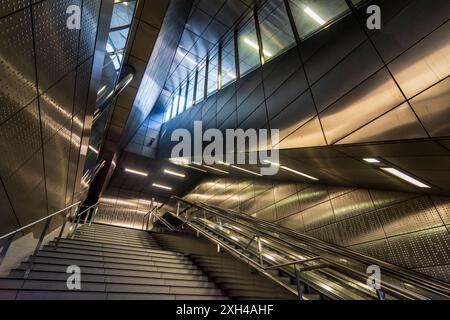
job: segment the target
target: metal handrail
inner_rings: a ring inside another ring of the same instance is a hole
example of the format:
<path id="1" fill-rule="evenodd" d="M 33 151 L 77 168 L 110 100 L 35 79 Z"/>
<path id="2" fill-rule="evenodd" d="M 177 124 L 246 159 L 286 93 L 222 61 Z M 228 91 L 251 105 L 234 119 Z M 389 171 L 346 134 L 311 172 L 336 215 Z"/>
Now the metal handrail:
<path id="1" fill-rule="evenodd" d="M 232 222 L 240 225 L 247 229 L 255 230 L 255 235 L 252 239 L 250 243 L 253 242 L 254 238 L 261 230 L 261 229 L 256 228 L 252 225 L 248 225 L 239 221 L 237 221 L 228 215 L 224 215 L 217 212 L 210 208 L 206 205 L 201 203 L 193 203 L 187 200 L 174 196 L 172 197 L 160 205 L 159 209 L 166 205 L 168 201 L 172 200 L 174 199 L 201 210 L 205 210 L 215 215 Z M 320 258 L 329 264 L 332 265 L 340 270 L 351 274 L 358 279 L 366 279 L 367 275 L 359 271 L 353 269 L 347 266 L 341 265 L 332 260 L 325 258 Z M 413 292 L 404 289 L 392 284 L 386 284 L 386 288 L 392 290 L 397 294 L 401 296 L 408 297 L 423 298 L 423 297 Z M 260 221 L 247 216 L 233 212 L 230 212 L 238 218 L 242 218 L 252 224 L 256 223 L 270 229 L 271 226 L 270 223 Z M 277 242 L 286 243 L 286 240 L 281 239 L 269 233 L 263 232 L 267 236 L 273 239 Z M 414 276 L 410 277 L 406 274 L 407 281 L 420 284 L 422 283 L 418 283 Z M 362 259 L 351 258 L 357 261 L 368 264 L 366 260 L 371 258 L 361 255 L 362 257 L 367 258 L 362 261 Z M 446 293 L 447 288 L 438 285 L 434 289 L 438 292 L 441 288 Z M 315 249 L 318 249 L 327 252 L 329 248 L 325 247 L 326 248 L 320 247 Z M 224 209 L 219 208 L 215 208 L 215 210 L 220 210 L 220 211 L 229 213 L 229 211 Z M 399 276 L 395 274 L 401 281 L 405 281 L 405 279 L 401 280 L 406 276 L 405 275 Z M 287 265 L 295 264 L 295 261 L 291 262 L 288 262 Z M 280 231 L 272 228 L 272 233 L 274 229 L 276 233 L 280 233 Z M 307 237 L 308 241 L 312 239 L 311 237 Z M 288 233 L 289 237 L 293 234 Z M 241 246 L 241 249 L 247 250 Z M 243 256 L 243 254 L 238 254 L 239 256 Z M 385 268 L 389 269 L 390 265 Z M 289 248 L 293 245 L 289 244 Z M 247 261 L 250 258 L 246 257 Z M 319 244 L 322 242 L 318 240 Z M 393 278 L 396 279 L 398 282 L 398 278 Z M 341 255 L 346 255 L 341 253 Z M 337 253 L 332 251 L 330 252 Z M 294 248 L 296 247 L 294 244 Z M 261 266 L 263 269 L 265 268 Z M 302 239 L 301 237 L 298 238 Z"/>
<path id="2" fill-rule="evenodd" d="M 43 218 L 37 220 L 33 222 L 6 234 L 0 237 L 0 240 L 7 239 L 5 244 L 4 244 L 0 253 L 0 264 L 2 263 L 16 234 L 26 229 L 39 224 L 45 221 L 45 225 L 41 233 L 33 254 L 29 258 L 26 270 L 24 274 L 24 278 L 27 279 L 33 267 L 36 256 L 47 234 L 52 218 L 59 214 L 66 212 L 76 207 L 79 212 L 81 201 L 79 201 L 67 207 L 57 211 Z M 99 204 L 96 204 L 87 208 L 87 209 L 77 213 L 72 218 L 70 215 L 66 214 L 54 247 L 56 251 L 56 249 L 64 231 L 66 225 L 69 219 L 77 220 L 77 227 L 80 220 L 81 215 L 90 210 Z M 86 224 L 88 216 L 87 214 L 85 221 Z"/>
<path id="3" fill-rule="evenodd" d="M 16 233 L 20 232 L 37 224 L 53 217 L 54 216 L 64 212 L 80 204 L 81 204 L 80 200 L 79 202 L 60 210 L 45 217 L 37 220 L 36 221 L 31 223 L 16 230 L 8 233 L 0 237 L 0 240 L 2 240 L 16 234 Z"/>
<path id="4" fill-rule="evenodd" d="M 426 285 L 431 287 L 435 290 L 442 290 L 450 294 L 450 288 L 448 285 L 437 279 L 433 279 L 432 282 L 428 280 L 426 275 L 417 275 L 411 271 L 398 266 L 391 265 L 383 261 L 373 258 L 365 256 L 356 252 L 350 251 L 345 248 L 338 248 L 306 235 L 299 234 L 289 229 L 264 221 L 257 220 L 249 216 L 237 212 L 233 210 L 218 208 L 210 205 L 202 204 L 204 206 L 211 207 L 224 212 L 228 212 L 251 223 L 256 223 L 260 226 L 270 229 L 274 232 L 278 233 L 282 233 L 302 241 L 308 241 L 310 245 L 314 241 L 314 246 L 319 247 L 318 250 L 329 251 L 335 254 L 348 256 L 352 259 L 365 264 L 375 264 L 383 268 L 387 271 L 395 272 L 397 277 L 403 277 L 407 279 L 407 281 L 418 281 L 422 286 L 425 282 Z M 242 224 L 248 227 L 248 225 Z"/>

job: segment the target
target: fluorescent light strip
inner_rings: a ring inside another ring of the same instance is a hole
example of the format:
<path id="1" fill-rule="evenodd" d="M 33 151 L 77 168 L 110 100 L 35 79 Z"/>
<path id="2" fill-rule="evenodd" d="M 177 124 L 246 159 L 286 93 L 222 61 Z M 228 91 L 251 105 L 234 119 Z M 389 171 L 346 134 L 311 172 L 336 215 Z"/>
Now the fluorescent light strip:
<path id="1" fill-rule="evenodd" d="M 152 186 L 163 189 L 168 190 L 172 190 L 172 188 L 167 186 L 162 185 L 154 183 L 153 182 Z"/>
<path id="2" fill-rule="evenodd" d="M 285 166 L 279 166 L 283 169 L 289 171 L 293 173 L 307 178 L 315 181 L 316 181 L 320 180 L 314 177 L 303 173 L 298 171 Z"/>
<path id="3" fill-rule="evenodd" d="M 222 165 L 229 166 L 231 165 L 227 163 L 222 161 L 218 161 L 217 163 Z"/>
<path id="4" fill-rule="evenodd" d="M 262 176 L 261 174 L 245 169 L 237 166 L 231 165 L 231 167 L 232 167 L 239 170 L 252 174 L 258 176 Z"/>
<path id="5" fill-rule="evenodd" d="M 188 165 L 185 166 L 188 167 L 188 168 L 203 172 L 203 173 L 207 173 L 207 171 L 199 168 Z"/>
<path id="6" fill-rule="evenodd" d="M 323 19 L 316 13 L 311 9 L 308 7 L 304 9 L 304 12 L 310 16 L 312 18 L 318 23 L 321 25 L 323 25 L 327 22 Z"/>
<path id="7" fill-rule="evenodd" d="M 407 182 L 421 188 L 431 188 L 431 187 L 406 174 L 394 168 L 391 168 L 385 167 L 381 169 Z"/>
<path id="8" fill-rule="evenodd" d="M 244 38 L 244 42 L 256 50 L 259 50 L 259 46 L 251 40 L 247 38 Z M 265 50 L 263 50 L 264 55 L 270 58 L 271 57 L 273 57 L 273 54 Z"/>
<path id="9" fill-rule="evenodd" d="M 263 162 L 271 164 L 275 166 L 278 166 L 283 169 L 291 172 L 296 174 L 307 178 L 316 181 L 320 180 L 314 177 L 303 173 L 296 170 L 290 168 L 286 166 L 283 166 L 278 163 L 274 163 L 274 162 L 268 160 L 264 160 Z"/>
<path id="10" fill-rule="evenodd" d="M 207 165 L 203 165 L 203 167 L 213 170 L 214 170 L 221 173 L 228 174 L 229 174 L 229 172 L 215 168 Z"/>
<path id="11" fill-rule="evenodd" d="M 89 145 L 89 149 L 91 150 L 98 155 L 99 153 L 99 151 L 93 147 Z"/>
<path id="12" fill-rule="evenodd" d="M 165 169 L 164 172 L 168 174 L 184 178 L 186 176 L 183 174 L 179 173 L 169 170 Z"/>
<path id="13" fill-rule="evenodd" d="M 143 176 L 148 176 L 148 174 L 147 173 L 134 170 L 127 168 L 125 168 L 125 171 L 131 173 Z"/>
<path id="14" fill-rule="evenodd" d="M 374 158 L 364 158 L 363 160 L 368 163 L 380 163 L 380 161 Z"/>
<path id="15" fill-rule="evenodd" d="M 98 95 L 100 95 L 107 87 L 105 84 L 98 92 Z"/>

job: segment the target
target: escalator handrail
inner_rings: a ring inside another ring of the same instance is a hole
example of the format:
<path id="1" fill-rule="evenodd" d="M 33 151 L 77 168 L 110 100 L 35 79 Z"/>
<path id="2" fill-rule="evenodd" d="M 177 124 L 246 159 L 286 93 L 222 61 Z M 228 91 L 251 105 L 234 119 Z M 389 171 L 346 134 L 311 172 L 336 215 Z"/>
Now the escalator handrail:
<path id="1" fill-rule="evenodd" d="M 400 266 L 397 270 L 392 270 L 392 266 L 386 263 L 380 262 L 378 265 L 383 267 L 393 275 L 402 281 L 415 283 L 419 287 L 424 288 L 423 281 L 427 282 L 426 288 L 440 294 L 443 292 L 448 295 L 449 290 L 448 286 L 437 284 L 435 282 L 431 283 L 422 277 L 414 275 L 410 275 L 409 270 L 405 271 Z M 264 221 L 260 221 L 249 216 L 234 212 L 234 211 L 213 207 L 215 210 L 219 210 L 238 217 L 239 218 L 273 230 L 279 233 L 283 233 L 299 240 L 303 240 L 301 236 L 303 236 L 288 229 L 282 228 L 289 232 L 280 232 L 279 228 L 273 228 L 273 224 Z M 250 226 L 239 222 L 232 219 L 228 216 L 218 213 L 212 209 L 210 205 L 203 204 L 198 202 L 194 203 L 185 199 L 173 196 L 171 198 L 185 203 L 192 207 L 205 210 L 221 217 L 234 223 L 237 223 L 247 228 L 255 230 L 255 232 L 261 232 L 261 228 Z M 331 253 L 345 256 L 365 264 L 377 264 L 373 262 L 379 260 L 370 258 L 366 256 L 346 251 L 336 252 L 331 245 L 326 244 L 323 248 L 317 248 L 324 251 L 331 251 Z M 361 273 L 350 268 L 336 264 L 334 261 L 329 261 L 331 262 L 340 268 L 344 268 L 352 272 L 356 275 L 361 276 Z M 265 232 L 263 233 L 272 238 L 287 243 L 290 247 L 292 244 Z M 323 243 L 322 241 L 306 236 L 307 239 L 315 242 L 312 246 Z M 352 253 L 359 258 L 352 257 L 349 253 Z M 403 291 L 400 287 L 395 289 Z M 369 262 L 366 260 L 372 260 Z M 397 273 L 400 271 L 400 275 Z"/>
<path id="2" fill-rule="evenodd" d="M 338 247 L 306 235 L 295 232 L 287 228 L 282 227 L 266 221 L 262 221 L 235 211 L 234 210 L 224 209 L 201 203 L 207 207 L 212 207 L 218 210 L 232 214 L 240 218 L 256 224 L 265 228 L 271 229 L 275 232 L 284 234 L 302 241 L 307 240 L 314 243 L 315 246 L 319 245 L 323 247 L 317 248 L 326 251 L 331 251 L 332 253 L 342 255 L 365 264 L 375 264 L 394 274 L 401 273 L 401 275 L 408 278 L 408 281 L 412 281 L 411 278 L 416 282 L 417 280 L 421 285 L 425 281 L 428 285 L 438 291 L 442 290 L 448 294 L 450 294 L 450 288 L 448 284 L 438 279 L 432 278 L 432 282 L 428 280 L 429 277 L 425 275 L 420 275 L 408 269 L 395 265 L 390 264 L 380 260 L 366 256 L 362 254 L 344 248 Z"/>

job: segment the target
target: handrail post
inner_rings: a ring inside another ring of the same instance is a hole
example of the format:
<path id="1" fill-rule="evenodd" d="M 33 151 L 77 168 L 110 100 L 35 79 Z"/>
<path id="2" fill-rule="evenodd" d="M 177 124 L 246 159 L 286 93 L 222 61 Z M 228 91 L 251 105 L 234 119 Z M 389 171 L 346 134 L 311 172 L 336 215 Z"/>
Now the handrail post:
<path id="1" fill-rule="evenodd" d="M 299 300 L 303 300 L 303 288 L 300 281 L 300 271 L 297 264 L 294 264 L 294 267 L 296 279 L 296 285 L 299 298 Z"/>
<path id="2" fill-rule="evenodd" d="M 94 220 L 98 212 L 98 204 L 97 204 L 94 210 L 94 214 L 92 216 L 90 220 L 89 225 L 90 226 Z"/>
<path id="3" fill-rule="evenodd" d="M 56 242 L 54 246 L 54 250 L 56 251 L 59 244 L 61 238 L 65 229 L 67 222 L 70 216 L 70 210 L 64 217 L 64 221 L 60 231 L 57 238 Z"/>
<path id="4" fill-rule="evenodd" d="M 53 217 L 51 217 L 51 218 L 47 220 L 43 230 L 41 234 L 38 242 L 36 246 L 35 250 L 33 254 L 30 258 L 28 262 L 27 268 L 24 275 L 24 278 L 27 279 L 33 267 L 35 258 L 39 251 L 43 241 L 48 231 L 50 224 L 51 221 Z"/>
<path id="5" fill-rule="evenodd" d="M 180 212 L 180 201 L 177 202 L 176 212 L 176 216 L 178 217 Z"/>
<path id="6" fill-rule="evenodd" d="M 261 266 L 263 267 L 264 265 L 262 253 L 263 249 L 263 247 L 260 236 L 258 236 L 257 240 L 259 256 L 259 261 Z"/>
<path id="7" fill-rule="evenodd" d="M 1 265 L 12 242 L 14 237 L 15 237 L 15 234 L 14 234 L 7 238 L 7 239 L 2 247 L 2 251 L 0 253 L 0 265 Z"/>
<path id="8" fill-rule="evenodd" d="M 74 239 L 76 230 L 77 230 L 81 216 L 79 215 L 77 216 L 76 217 L 76 224 L 72 232 L 71 238 Z"/>
<path id="9" fill-rule="evenodd" d="M 86 216 L 84 220 L 83 224 L 87 224 L 88 219 L 91 213 L 92 207 L 91 208 L 90 207 L 86 213 Z"/>

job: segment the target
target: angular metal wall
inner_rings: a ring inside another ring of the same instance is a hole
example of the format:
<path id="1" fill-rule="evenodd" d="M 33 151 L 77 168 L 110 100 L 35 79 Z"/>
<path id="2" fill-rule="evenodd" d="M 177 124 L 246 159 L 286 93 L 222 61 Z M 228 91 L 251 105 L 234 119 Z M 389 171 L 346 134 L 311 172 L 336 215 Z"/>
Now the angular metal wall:
<path id="1" fill-rule="evenodd" d="M 99 208 L 94 220 L 95 222 L 108 224 L 137 229 L 142 229 L 146 226 L 148 218 L 147 214 L 152 207 L 152 199 L 154 199 L 153 205 L 160 205 L 163 200 L 159 197 L 139 192 L 116 188 L 109 188 L 102 196 L 99 201 Z"/>
<path id="2" fill-rule="evenodd" d="M 376 32 L 365 30 L 365 7 L 347 16 L 290 50 L 173 119 L 163 126 L 161 141 L 161 156 L 168 156 L 163 150 L 171 150 L 170 133 L 177 127 L 192 128 L 193 120 L 202 120 L 205 128 L 265 128 L 280 129 L 280 149 L 307 147 L 442 137 L 450 137 L 450 130 L 447 119 L 450 114 L 449 101 L 450 49 L 450 24 L 449 20 L 450 2 L 446 0 L 414 0 L 410 1 L 371 1 L 381 7 L 382 17 L 382 29 Z"/>
<path id="3" fill-rule="evenodd" d="M 23 1 L 7 0 L 0 3 L 0 99 L 0 152 L 2 156 L 0 162 L 0 206 L 1 234 L 33 221 L 70 204 L 72 200 L 86 109 L 86 102 L 89 89 L 100 7 L 101 1 L 89 0 L 69 0 Z M 69 29 L 66 24 L 69 16 L 66 11 L 71 4 L 82 8 L 81 29 Z"/>
<path id="4" fill-rule="evenodd" d="M 350 248 L 373 257 L 418 271 L 446 281 L 450 281 L 450 198 L 434 197 L 421 194 L 392 192 L 385 191 L 292 183 L 286 183 L 218 178 L 211 178 L 205 180 L 185 197 L 190 200 L 204 202 L 225 208 L 237 210 L 251 215 L 312 236 L 322 240 Z"/>

